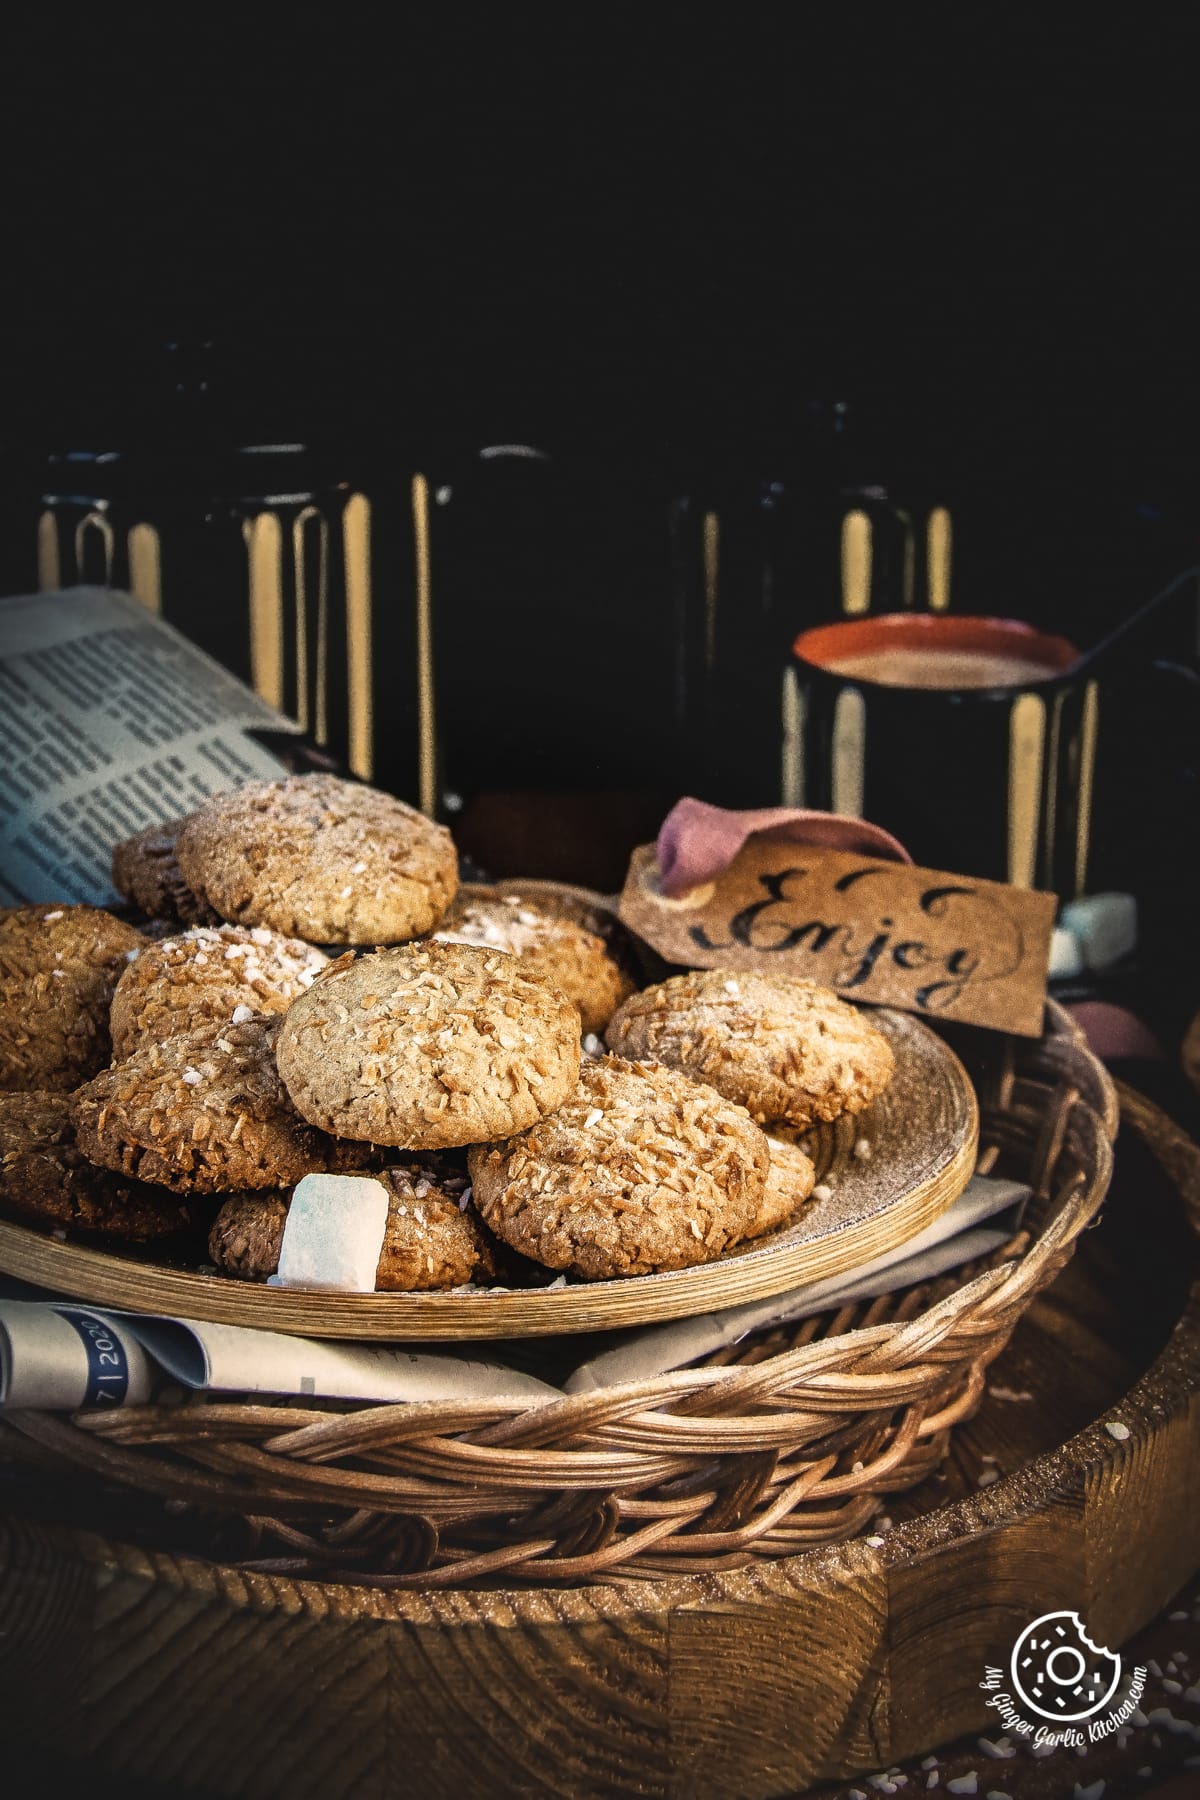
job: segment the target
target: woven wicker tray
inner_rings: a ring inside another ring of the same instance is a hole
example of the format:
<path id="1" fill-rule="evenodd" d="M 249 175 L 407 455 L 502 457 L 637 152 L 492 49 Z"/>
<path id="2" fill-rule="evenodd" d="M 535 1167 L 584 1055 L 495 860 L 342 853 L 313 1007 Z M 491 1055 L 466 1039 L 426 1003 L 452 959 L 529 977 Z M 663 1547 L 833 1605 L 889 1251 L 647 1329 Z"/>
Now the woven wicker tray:
<path id="1" fill-rule="evenodd" d="M 1107 1191 L 1117 1114 L 1112 1085 L 1061 1008 L 1050 1005 L 1044 1037 L 1037 1043 L 975 1035 L 982 1119 L 979 1168 L 1028 1180 L 1035 1193 L 1022 1232 L 986 1262 L 929 1284 L 748 1340 L 696 1367 L 527 1410 L 516 1404 L 386 1406 L 196 1403 L 73 1415 L 9 1414 L 0 1431 L 4 1453 L 75 1468 L 164 1498 L 187 1511 L 224 1559 L 241 1567 L 385 1587 L 428 1588 L 497 1582 L 569 1583 L 725 1568 L 857 1534 L 872 1517 L 880 1498 L 929 1476 L 946 1454 L 951 1427 L 978 1406 L 986 1371 L 1030 1301 L 1062 1268 Z"/>

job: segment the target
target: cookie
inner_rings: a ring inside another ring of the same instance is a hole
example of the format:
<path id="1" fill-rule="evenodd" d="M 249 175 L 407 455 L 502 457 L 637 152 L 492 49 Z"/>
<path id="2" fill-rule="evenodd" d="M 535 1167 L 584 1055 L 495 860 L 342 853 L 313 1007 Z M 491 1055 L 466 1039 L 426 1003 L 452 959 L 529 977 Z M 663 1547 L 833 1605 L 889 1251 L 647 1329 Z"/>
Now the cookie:
<path id="1" fill-rule="evenodd" d="M 374 945 L 408 940 L 434 928 L 457 889 L 457 856 L 449 833 L 409 805 L 370 787 L 319 772 L 252 784 L 213 797 L 183 824 L 176 843 L 177 857 L 187 883 L 226 921 L 263 926 L 316 943 Z"/>
<path id="2" fill-rule="evenodd" d="M 460 1286 L 479 1273 L 492 1273 L 492 1259 L 479 1222 L 469 1205 L 461 1205 L 468 1186 L 464 1176 L 449 1176 L 435 1166 L 409 1163 L 390 1167 L 374 1177 L 389 1189 L 387 1224 L 376 1277 L 377 1291 L 418 1291 Z M 290 1200 L 290 1193 L 236 1195 L 222 1205 L 209 1236 L 209 1255 L 220 1270 L 237 1278 L 262 1281 L 276 1272 Z"/>
<path id="3" fill-rule="evenodd" d="M 223 1202 L 214 1220 L 208 1236 L 208 1250 L 211 1260 L 222 1273 L 241 1280 L 264 1281 L 277 1270 L 290 1199 L 290 1190 L 282 1192 L 262 1191 L 232 1195 Z"/>
<path id="4" fill-rule="evenodd" d="M 276 1069 L 274 1051 L 279 1019 L 259 1015 L 238 1024 L 210 1025 L 191 1033 L 148 1044 L 126 1060 L 102 1072 L 73 1096 L 72 1115 L 80 1148 L 96 1164 L 184 1193 L 210 1193 L 289 1186 L 309 1172 L 352 1170 L 371 1159 L 370 1145 L 338 1143 L 303 1120 L 293 1108 Z"/>
<path id="5" fill-rule="evenodd" d="M 70 1092 L 107 1063 L 110 1056 L 109 1010 L 113 992 L 129 958 L 148 944 L 144 936 L 105 911 L 86 906 L 35 905 L 0 912 L 0 1089 Z"/>
<path id="6" fill-rule="evenodd" d="M 637 976 L 646 947 L 636 943 L 614 912 L 607 906 L 591 898 L 587 889 L 574 889 L 567 885 L 539 879 L 508 878 L 495 884 L 464 883 L 459 891 L 466 898 L 500 898 L 529 907 L 546 917 L 574 922 L 603 941 L 610 956 L 632 980 Z"/>
<path id="7" fill-rule="evenodd" d="M 68 1096 L 53 1092 L 0 1093 L 0 1207 L 22 1220 L 53 1229 L 129 1243 L 142 1243 L 178 1236 L 194 1223 L 190 1206 L 161 1188 L 123 1179 L 90 1163 L 76 1144 Z"/>
<path id="8" fill-rule="evenodd" d="M 141 951 L 125 969 L 114 992 L 110 1020 L 114 1058 L 122 1061 L 144 1044 L 213 1024 L 239 1022 L 257 1013 L 282 1013 L 330 961 L 323 952 L 296 939 L 286 938 L 266 927 L 198 927 L 162 940 Z"/>
<path id="9" fill-rule="evenodd" d="M 469 1154 L 475 1204 L 495 1235 L 536 1262 L 594 1279 L 650 1273 L 710 1261 L 754 1229 L 769 1170 L 767 1139 L 742 1109 L 674 1069 L 610 1057 L 584 1064 L 577 1090 L 550 1118 L 500 1144 L 474 1147 Z"/>
<path id="10" fill-rule="evenodd" d="M 741 1104 L 759 1124 L 778 1120 L 800 1129 L 866 1108 L 887 1085 L 895 1065 L 890 1043 L 862 1013 L 815 983 L 778 974 L 717 969 L 688 972 L 635 994 L 618 1010 L 605 1034 L 609 1049 L 622 1056 L 655 1058 L 684 1071 Z"/>
<path id="11" fill-rule="evenodd" d="M 406 1149 L 434 1149 L 494 1140 L 528 1127 L 561 1104 L 575 1088 L 580 1063 L 580 1022 L 576 1007 L 554 987 L 527 978 L 514 957 L 469 946 L 431 943 L 387 949 L 333 965 L 289 1008 L 280 1031 L 276 1059 L 289 1095 L 304 1118 L 330 1132 Z"/>
<path id="12" fill-rule="evenodd" d="M 767 1138 L 770 1156 L 770 1168 L 754 1227 L 746 1236 L 757 1237 L 779 1229 L 791 1221 L 804 1202 L 811 1196 L 815 1182 L 815 1167 L 808 1155 L 797 1146 L 768 1133 Z"/>
<path id="13" fill-rule="evenodd" d="M 176 838 L 185 820 L 177 819 L 165 824 L 151 827 L 118 844 L 112 854 L 111 874 L 114 887 L 129 901 L 152 919 L 161 919 L 187 925 L 218 923 L 218 915 L 187 883 L 176 858 Z"/>
<path id="14" fill-rule="evenodd" d="M 577 1005 L 584 1033 L 601 1033 L 617 1007 L 636 989 L 637 983 L 611 953 L 603 937 L 576 918 L 547 911 L 540 904 L 508 888 L 461 890 L 435 933 L 435 941 L 464 943 L 511 953 L 520 959 L 524 973 L 532 979 L 549 981 Z"/>

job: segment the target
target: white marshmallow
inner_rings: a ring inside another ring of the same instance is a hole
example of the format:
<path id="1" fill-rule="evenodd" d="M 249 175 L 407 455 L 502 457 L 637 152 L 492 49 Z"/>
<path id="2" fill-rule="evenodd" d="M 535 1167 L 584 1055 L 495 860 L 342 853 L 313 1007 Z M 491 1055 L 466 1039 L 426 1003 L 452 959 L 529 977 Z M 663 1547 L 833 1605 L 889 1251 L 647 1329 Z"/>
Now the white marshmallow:
<path id="1" fill-rule="evenodd" d="M 1048 970 L 1049 978 L 1070 978 L 1080 975 L 1085 967 L 1081 947 L 1073 932 L 1056 925 L 1052 933 Z"/>
<path id="2" fill-rule="evenodd" d="M 277 1274 L 271 1278 L 272 1285 L 354 1292 L 375 1292 L 378 1263 L 384 1242 L 389 1196 L 383 1184 L 369 1177 L 319 1173 L 303 1177 L 294 1190 L 284 1230 Z"/>
<path id="3" fill-rule="evenodd" d="M 1110 967 L 1137 946 L 1137 910 L 1134 896 L 1122 893 L 1102 893 L 1069 902 L 1061 910 L 1060 925 L 1077 938 L 1086 968 L 1093 970 L 1102 970 Z"/>

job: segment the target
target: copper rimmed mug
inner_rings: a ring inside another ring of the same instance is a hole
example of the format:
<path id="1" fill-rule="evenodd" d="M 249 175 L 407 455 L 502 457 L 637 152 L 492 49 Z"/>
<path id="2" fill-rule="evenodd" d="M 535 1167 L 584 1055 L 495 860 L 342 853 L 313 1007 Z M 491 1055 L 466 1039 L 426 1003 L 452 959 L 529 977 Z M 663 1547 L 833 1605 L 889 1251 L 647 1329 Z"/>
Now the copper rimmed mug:
<path id="1" fill-rule="evenodd" d="M 806 629 L 796 638 L 785 691 L 784 803 L 867 818 L 898 837 L 919 864 L 1072 895 L 1086 890 L 1098 711 L 1097 682 L 1070 641 L 1013 620 L 927 612 L 858 617 Z"/>

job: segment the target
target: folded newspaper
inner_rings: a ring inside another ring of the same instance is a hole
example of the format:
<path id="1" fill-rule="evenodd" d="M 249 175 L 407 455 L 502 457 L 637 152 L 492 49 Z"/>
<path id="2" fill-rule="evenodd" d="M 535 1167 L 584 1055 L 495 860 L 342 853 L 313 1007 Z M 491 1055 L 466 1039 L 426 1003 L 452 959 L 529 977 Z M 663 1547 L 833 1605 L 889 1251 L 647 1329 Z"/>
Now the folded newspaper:
<path id="1" fill-rule="evenodd" d="M 510 1366 L 498 1356 L 313 1340 L 261 1330 L 118 1311 L 52 1298 L 0 1299 L 0 1409 L 66 1410 L 144 1404 L 167 1386 L 214 1393 L 333 1398 L 377 1403 L 484 1401 L 526 1407 L 683 1367 L 757 1329 L 802 1318 L 850 1301 L 889 1293 L 946 1272 L 1000 1248 L 1017 1224 L 1029 1190 L 1015 1183 L 977 1176 L 941 1218 L 910 1242 L 845 1277 L 807 1284 L 779 1296 L 612 1337 L 602 1350 L 556 1381 Z"/>
<path id="2" fill-rule="evenodd" d="M 140 830 L 193 810 L 207 795 L 255 778 L 274 778 L 287 771 L 284 759 L 254 734 L 286 734 L 302 744 L 297 725 L 129 595 L 105 589 L 83 588 L 0 600 L 0 904 L 62 900 L 105 905 L 115 898 L 109 871 L 113 845 Z"/>

